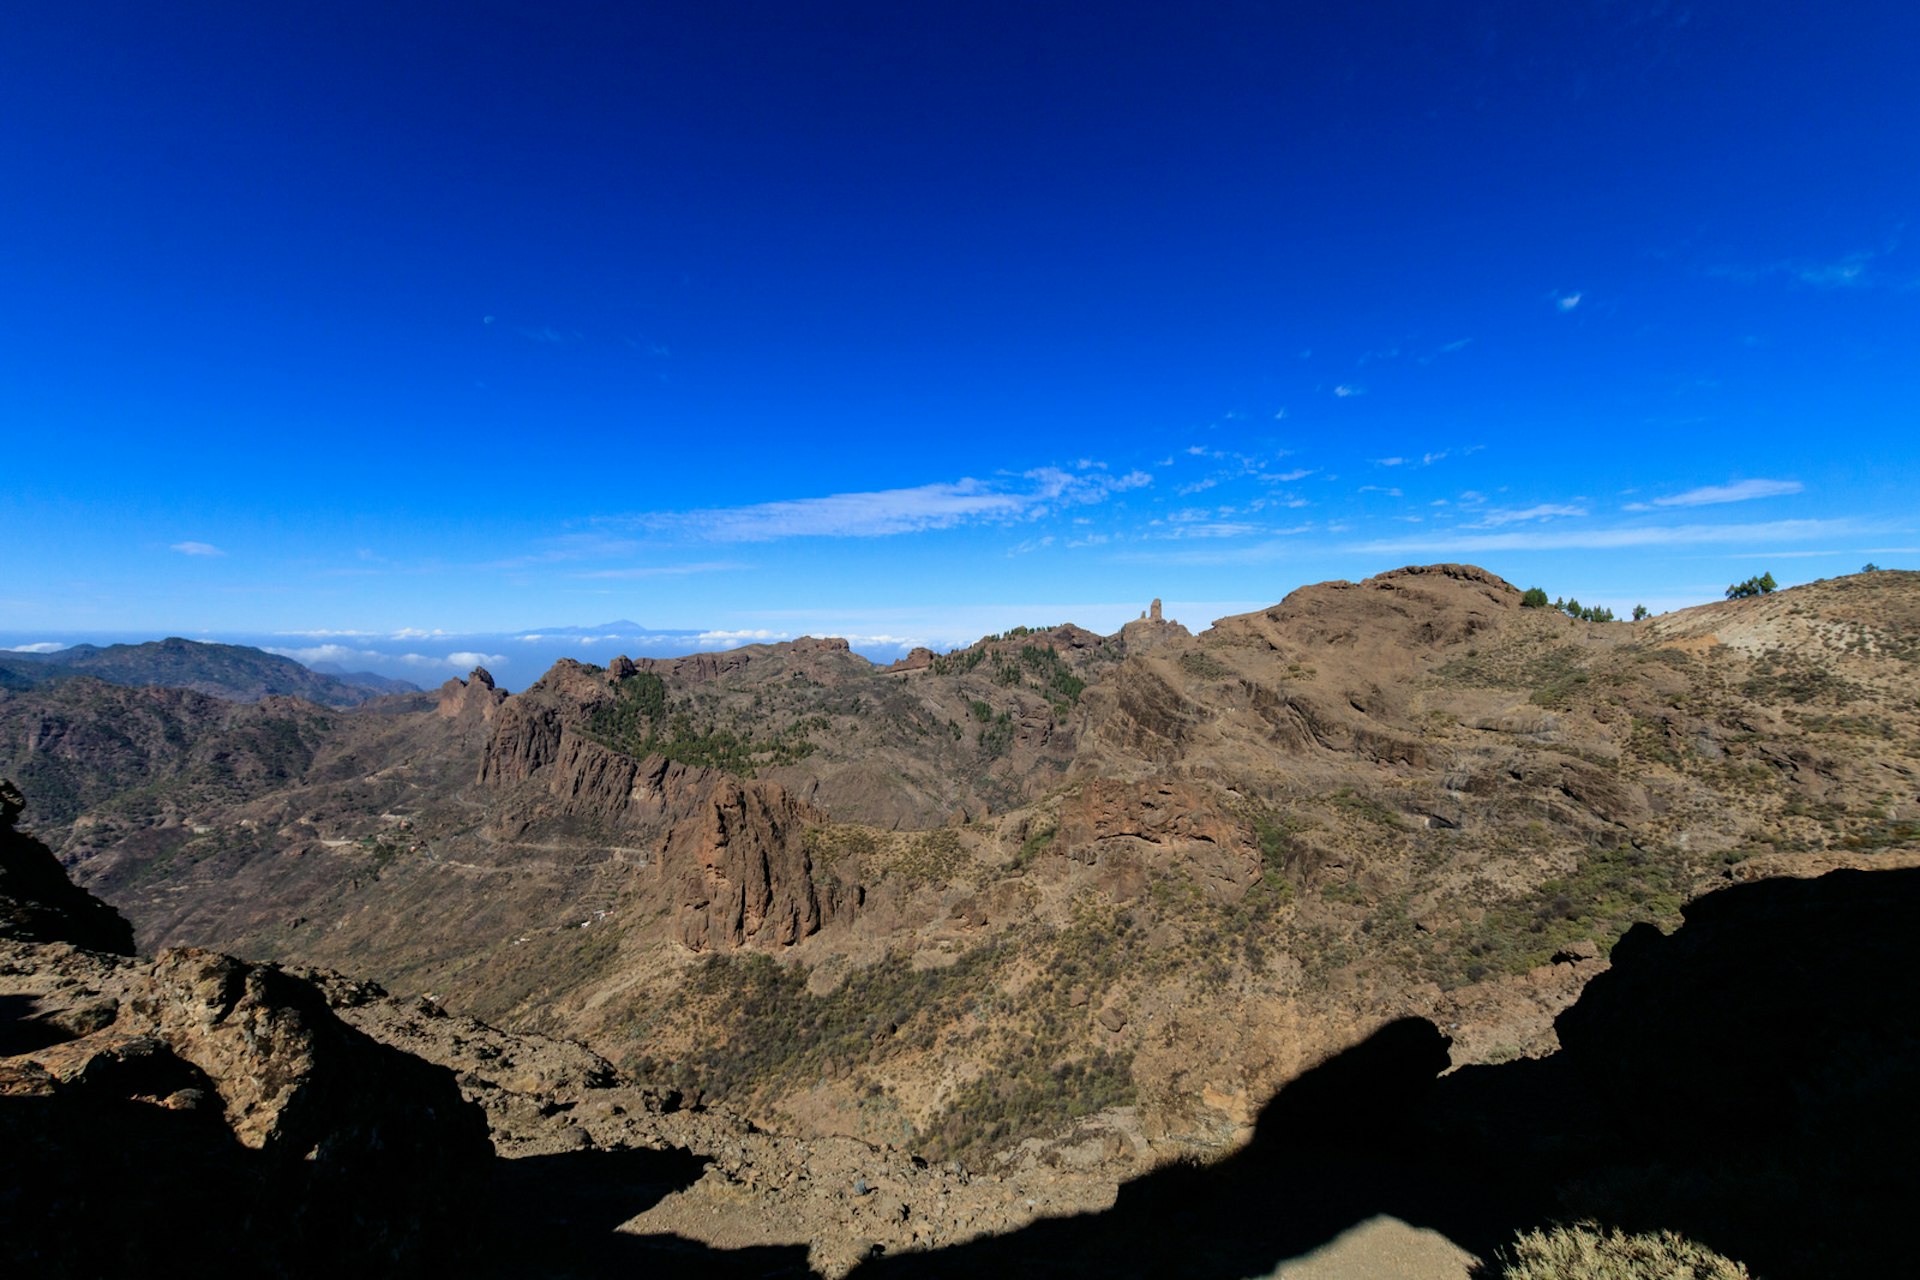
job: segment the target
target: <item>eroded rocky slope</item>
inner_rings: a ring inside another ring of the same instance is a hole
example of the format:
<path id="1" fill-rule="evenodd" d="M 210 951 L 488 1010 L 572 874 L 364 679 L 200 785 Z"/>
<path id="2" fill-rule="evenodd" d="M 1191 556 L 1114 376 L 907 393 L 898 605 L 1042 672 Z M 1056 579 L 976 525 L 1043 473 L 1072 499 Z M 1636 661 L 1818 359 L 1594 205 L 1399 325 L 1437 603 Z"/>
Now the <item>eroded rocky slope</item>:
<path id="1" fill-rule="evenodd" d="M 1920 901 L 1920 867 L 1746 882 L 1703 897 L 1671 936 L 1639 924 L 1614 949 L 1611 966 L 1556 1020 L 1564 1047 L 1543 1058 L 1451 1072 L 1450 1038 L 1426 1018 L 1397 1018 L 1298 1076 L 1262 1107 L 1246 1143 L 1208 1162 L 1173 1161 L 1124 1180 L 1064 1160 L 1027 1161 L 986 1176 L 851 1139 L 783 1136 L 633 1080 L 581 1045 L 504 1032 L 423 999 L 397 1000 L 366 981 L 176 948 L 148 962 L 61 937 L 96 925 L 104 909 L 44 881 L 51 854 L 14 830 L 12 805 L 0 817 L 0 909 L 13 928 L 0 947 L 0 1254 L 13 1274 L 70 1276 L 218 1269 L 254 1274 L 334 1274 L 348 1266 L 384 1274 L 765 1276 L 1083 1274 L 1226 1276 L 1406 1273 L 1465 1278 L 1470 1261 L 1545 1223 L 1576 1218 L 1643 1234 L 1654 1255 L 1708 1257 L 1695 1239 L 1770 1276 L 1899 1273 L 1910 1255 L 1902 1213 L 1917 1187 L 1902 1157 L 1916 1137 L 1909 1099 L 1920 1070 L 1920 986 L 1902 958 Z"/>
<path id="2" fill-rule="evenodd" d="M 1454 1061 L 1494 1063 L 1553 1049 L 1554 1021 L 1635 922 L 1675 923 L 1686 900 L 1727 881 L 1898 861 L 1920 833 L 1916 575 L 1881 572 L 1629 623 L 1591 624 L 1523 605 L 1512 585 L 1474 567 L 1435 565 L 1300 589 L 1277 606 L 1199 632 L 1147 618 L 1106 639 L 1067 626 L 1023 631 L 877 669 L 831 641 L 799 642 L 666 662 L 565 663 L 510 699 L 480 673 L 433 696 L 330 717 L 304 765 L 229 794 L 160 786 L 151 813 L 111 797 L 48 835 L 82 878 L 128 912 L 144 941 L 214 943 L 246 954 L 351 969 L 498 1022 L 578 1036 L 656 1089 L 736 1106 L 781 1133 L 856 1137 L 1000 1171 L 1098 1169 L 1111 1179 L 1179 1150 L 1215 1150 L 1243 1138 L 1265 1098 L 1306 1066 L 1399 1016 L 1428 1017 L 1452 1037 Z"/>

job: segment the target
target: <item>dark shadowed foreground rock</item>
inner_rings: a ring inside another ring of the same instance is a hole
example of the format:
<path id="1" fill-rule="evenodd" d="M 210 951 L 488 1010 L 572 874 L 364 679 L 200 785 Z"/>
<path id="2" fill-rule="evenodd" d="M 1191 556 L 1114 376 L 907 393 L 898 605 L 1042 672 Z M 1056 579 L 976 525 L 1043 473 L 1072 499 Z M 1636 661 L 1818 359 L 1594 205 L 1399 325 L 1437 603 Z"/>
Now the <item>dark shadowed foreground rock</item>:
<path id="1" fill-rule="evenodd" d="M 71 945 L 79 937 L 130 949 L 123 920 L 68 884 L 82 904 L 50 889 L 37 862 L 21 877 L 13 856 L 25 838 L 8 831 L 8 876 L 0 882 L 0 917 L 9 923 L 0 956 L 0 1270 L 19 1275 L 308 1274 L 362 1266 L 383 1274 L 436 1271 L 461 1255 L 492 1155 L 483 1114 L 461 1098 L 451 1073 L 375 1041 L 338 1020 L 315 985 L 272 967 L 195 949 L 171 949 L 150 962 Z"/>
<path id="2" fill-rule="evenodd" d="M 125 954 L 133 953 L 132 926 L 111 906 L 72 884 L 52 852 L 40 842 L 14 828 L 25 801 L 12 782 L 0 778 L 0 938 L 62 941 L 96 950 Z"/>

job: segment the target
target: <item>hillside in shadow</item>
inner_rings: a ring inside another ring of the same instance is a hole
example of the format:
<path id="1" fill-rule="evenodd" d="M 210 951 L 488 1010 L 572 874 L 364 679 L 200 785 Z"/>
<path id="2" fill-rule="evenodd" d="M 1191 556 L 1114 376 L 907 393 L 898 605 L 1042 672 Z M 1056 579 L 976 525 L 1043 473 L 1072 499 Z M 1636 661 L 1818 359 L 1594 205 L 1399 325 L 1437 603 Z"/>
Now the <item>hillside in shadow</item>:
<path id="1" fill-rule="evenodd" d="M 1164 1166 L 1123 1186 L 1111 1210 L 1048 1220 L 944 1249 L 868 1259 L 858 1277 L 969 1275 L 1258 1277 L 1380 1214 L 1436 1230 L 1484 1258 L 1525 1228 L 1583 1218 L 1632 1231 L 1676 1230 L 1770 1278 L 1907 1272 L 1907 1212 L 1920 1188 L 1910 1156 L 1920 1138 L 1920 971 L 1906 954 L 1920 917 L 1920 868 L 1739 884 L 1696 901 L 1672 936 L 1637 927 L 1557 1024 L 1563 1048 L 1549 1058 L 1446 1071 L 1448 1038 L 1425 1019 L 1401 1019 L 1293 1081 L 1265 1107 L 1249 1144 L 1218 1163 Z M 686 1152 L 585 1150 L 513 1160 L 476 1154 L 455 1179 L 417 1179 L 392 1151 L 382 1176 L 316 1199 L 299 1160 L 241 1148 L 215 1108 L 187 1105 L 214 1088 L 200 1076 L 110 1079 L 112 1071 L 185 1070 L 148 1040 L 132 1041 L 66 1084 L 17 1059 L 1 1073 L 0 1126 L 13 1176 L 0 1180 L 1 1253 L 34 1274 L 167 1273 L 179 1224 L 218 1204 L 230 1225 L 195 1256 L 262 1273 L 315 1274 L 370 1264 L 383 1275 L 456 1266 L 474 1275 L 807 1275 L 800 1245 L 724 1248 L 677 1237 L 623 1233 L 620 1225 L 701 1177 L 706 1161 Z M 0 1039 L 11 1052 L 49 1043 L 35 996 L 0 1002 Z"/>
<path id="2" fill-rule="evenodd" d="M 1484 1258 L 1518 1231 L 1554 1220 L 1589 1218 L 1635 1231 L 1673 1228 L 1771 1277 L 1903 1273 L 1912 1253 L 1905 1216 L 1920 1188 L 1909 1156 L 1920 1136 L 1920 974 L 1906 953 L 1920 919 L 1920 871 L 1894 870 L 1738 885 L 1697 901 L 1671 937 L 1643 925 L 1620 943 L 1613 964 L 1557 1022 L 1565 1048 L 1548 1059 L 1469 1068 L 1445 1077 L 1447 1038 L 1423 1019 L 1400 1020 L 1291 1083 L 1264 1109 L 1250 1144 L 1216 1164 L 1166 1166 L 1124 1186 L 1112 1210 L 1049 1221 L 935 1252 L 877 1259 L 855 1273 L 863 1277 L 988 1274 L 1258 1276 L 1380 1213 L 1438 1230 Z"/>

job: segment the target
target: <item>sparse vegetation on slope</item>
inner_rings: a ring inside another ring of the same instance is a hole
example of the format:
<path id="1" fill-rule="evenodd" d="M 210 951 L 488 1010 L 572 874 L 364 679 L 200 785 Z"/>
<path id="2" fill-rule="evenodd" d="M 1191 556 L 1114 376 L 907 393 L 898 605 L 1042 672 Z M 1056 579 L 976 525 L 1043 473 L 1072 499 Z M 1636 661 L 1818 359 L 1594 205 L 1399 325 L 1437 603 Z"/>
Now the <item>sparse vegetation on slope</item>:
<path id="1" fill-rule="evenodd" d="M 759 1096 L 840 1081 L 861 1103 L 867 1131 L 936 1155 L 968 1158 L 1110 1106 L 1132 1102 L 1131 1055 L 1083 1048 L 1078 1027 L 1090 1016 L 1083 1006 L 1074 1019 L 1071 989 L 1060 983 L 1076 976 L 1093 976 L 1086 958 L 1062 947 L 1061 970 L 1016 996 L 997 990 L 1020 957 L 1013 949 L 990 943 L 962 954 L 948 964 L 919 968 L 898 952 L 852 972 L 829 993 L 811 994 L 804 965 L 781 965 L 765 955 L 710 956 L 683 981 L 664 1017 L 688 1014 L 711 1019 L 715 1034 L 686 1053 L 666 1061 L 640 1048 L 628 1060 L 639 1077 L 751 1109 Z M 891 1092 L 891 1068 L 941 1049 L 979 1058 L 983 1068 L 918 1127 Z"/>
<path id="2" fill-rule="evenodd" d="M 716 723 L 710 713 L 703 717 L 694 698 L 671 699 L 660 675 L 643 671 L 620 682 L 613 702 L 595 709 L 588 721 L 589 730 L 608 746 L 634 757 L 656 755 L 688 765 L 713 768 L 744 777 L 753 777 L 760 769 L 798 762 L 814 752 L 809 732 L 831 727 L 825 716 L 811 716 L 793 720 L 771 734 L 760 735 Z"/>

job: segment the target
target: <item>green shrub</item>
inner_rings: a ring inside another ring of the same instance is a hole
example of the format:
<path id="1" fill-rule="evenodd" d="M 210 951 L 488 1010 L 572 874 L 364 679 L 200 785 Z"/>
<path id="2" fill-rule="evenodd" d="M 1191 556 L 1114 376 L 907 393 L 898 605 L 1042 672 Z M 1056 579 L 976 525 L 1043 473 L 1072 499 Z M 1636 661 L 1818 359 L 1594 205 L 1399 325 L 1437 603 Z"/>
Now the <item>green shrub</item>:
<path id="1" fill-rule="evenodd" d="M 1543 589 L 1536 586 L 1530 588 L 1522 594 L 1521 607 L 1534 608 L 1542 608 L 1548 606 L 1548 598 Z"/>
<path id="2" fill-rule="evenodd" d="M 1030 865 L 1035 858 L 1052 844 L 1057 835 L 1057 826 L 1049 825 L 1032 830 L 1017 852 L 1013 860 L 1014 869 L 1023 869 Z"/>

